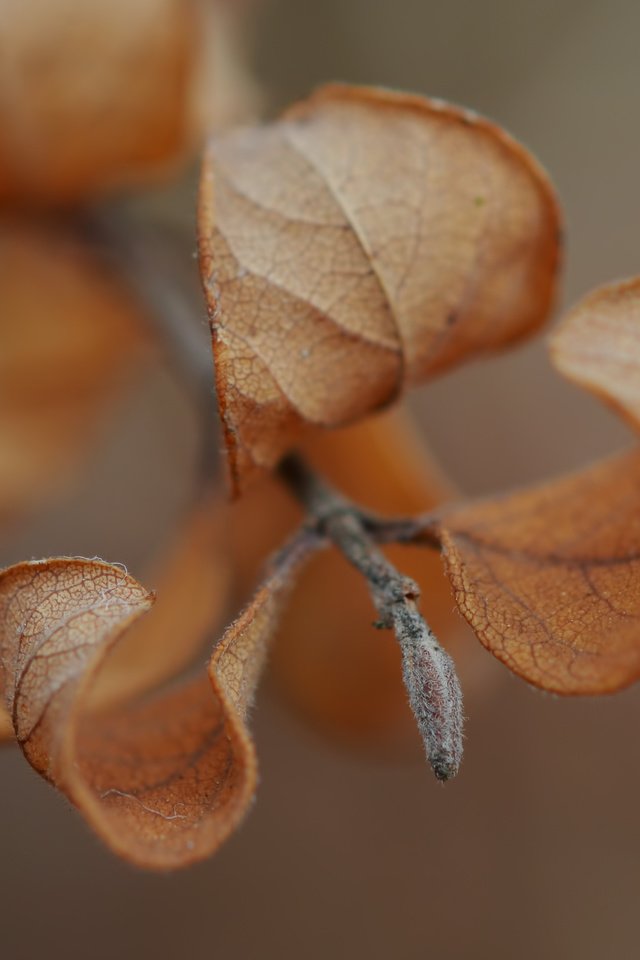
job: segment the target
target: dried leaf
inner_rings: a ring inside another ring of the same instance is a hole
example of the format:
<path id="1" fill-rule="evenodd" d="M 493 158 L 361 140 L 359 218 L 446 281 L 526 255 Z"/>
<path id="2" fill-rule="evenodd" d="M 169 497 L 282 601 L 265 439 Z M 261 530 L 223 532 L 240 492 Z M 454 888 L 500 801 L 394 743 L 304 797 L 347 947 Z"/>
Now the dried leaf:
<path id="1" fill-rule="evenodd" d="M 154 597 L 119 567 L 96 561 L 57 559 L 14 565 L 0 574 L 0 659 L 5 698 L 17 739 L 30 763 L 69 797 L 104 841 L 124 858 L 146 868 L 169 869 L 183 866 L 210 855 L 239 823 L 251 800 L 256 784 L 256 755 L 245 722 L 266 649 L 294 571 L 314 544 L 300 539 L 279 562 L 246 609 L 215 645 L 207 673 L 178 687 L 106 712 L 90 710 L 92 688 L 109 656 L 151 607 Z"/>
<path id="2" fill-rule="evenodd" d="M 578 473 L 530 490 L 447 510 L 440 519 L 440 535 L 458 606 L 484 645 L 517 674 L 536 685 L 562 694 L 599 694 L 619 689 L 640 678 L 640 595 L 637 585 L 640 574 L 640 451 L 633 450 Z"/>
<path id="3" fill-rule="evenodd" d="M 145 321 L 118 281 L 68 232 L 9 222 L 0 227 L 0 282 L 2 351 L 0 355 L 0 520 L 7 519 L 55 494 L 73 473 L 98 424 L 98 415 L 123 377 L 134 347 L 142 342 Z"/>
<path id="4" fill-rule="evenodd" d="M 3 4 L 0 33 L 0 201 L 60 203 L 76 200 L 103 188 L 145 177 L 177 159 L 191 143 L 190 86 L 199 46 L 198 4 L 187 0 L 90 0 L 32 0 L 28 3 Z"/>
<path id="5" fill-rule="evenodd" d="M 207 0 L 199 4 L 198 11 L 200 15 L 198 30 L 200 41 L 198 54 L 195 59 L 195 76 L 193 80 L 193 104 L 192 109 L 194 129 L 201 135 L 208 135 L 215 130 L 221 130 L 233 125 L 254 120 L 260 112 L 264 98 L 259 85 L 251 73 L 247 61 L 245 19 L 253 20 L 252 2 L 240 3 L 235 0 Z"/>
<path id="6" fill-rule="evenodd" d="M 406 386 L 423 381 L 476 354 L 500 348 L 534 331 L 548 314 L 553 297 L 558 260 L 559 220 L 555 199 L 547 178 L 526 151 L 493 124 L 436 101 L 378 90 L 328 86 L 292 109 L 272 125 L 235 131 L 211 142 L 204 164 L 199 224 L 202 272 L 212 320 L 218 389 L 234 486 L 239 489 L 260 467 L 271 467 L 309 427 L 345 425 L 394 401 Z"/>
<path id="7" fill-rule="evenodd" d="M 0 202 L 35 205 L 82 201 L 99 191 L 154 178 L 171 171 L 198 146 L 206 132 L 254 115 L 259 96 L 245 66 L 241 30 L 244 14 L 239 5 L 215 0 L 95 0 L 30 0 L 29 4 L 4 4 L 0 26 Z"/>
<path id="8" fill-rule="evenodd" d="M 637 429 L 640 425 L 640 279 L 636 278 L 625 282 L 600 287 L 585 298 L 562 320 L 551 339 L 551 357 L 556 366 L 567 378 L 592 391 L 621 413 Z"/>
<path id="9" fill-rule="evenodd" d="M 227 609 L 231 580 L 228 519 L 228 505 L 219 495 L 210 493 L 192 508 L 158 572 L 150 577 L 157 598 L 152 608 L 129 629 L 126 643 L 118 645 L 110 655 L 91 692 L 91 707 L 109 705 L 124 700 L 174 677 L 194 660 L 194 656 L 203 650 L 203 640 L 211 626 L 220 624 Z"/>
<path id="10" fill-rule="evenodd" d="M 3 707 L 0 707 L 0 742 L 5 742 L 13 739 L 14 733 L 10 718 Z"/>

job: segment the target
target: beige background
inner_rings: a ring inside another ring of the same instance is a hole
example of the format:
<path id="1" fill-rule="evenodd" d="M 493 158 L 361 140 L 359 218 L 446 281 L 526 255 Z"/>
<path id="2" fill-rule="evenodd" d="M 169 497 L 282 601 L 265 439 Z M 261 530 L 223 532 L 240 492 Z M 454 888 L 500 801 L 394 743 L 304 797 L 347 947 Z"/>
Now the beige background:
<path id="1" fill-rule="evenodd" d="M 486 656 L 486 687 L 470 699 L 466 757 L 459 780 L 441 789 L 420 763 L 385 766 L 338 750 L 307 731 L 265 689 L 254 724 L 263 768 L 258 801 L 245 826 L 213 861 L 169 879 L 143 875 L 116 861 L 99 846 L 75 814 L 10 749 L 0 754 L 0 905 L 2 957 L 128 958 L 337 958 L 468 958 L 626 958 L 638 955 L 640 757 L 636 748 L 640 698 L 637 690 L 602 700 L 563 701 L 533 692 Z M 640 55 L 640 5 L 630 0 L 489 0 L 421 0 L 267 0 L 253 25 L 256 68 L 278 106 L 327 78 L 387 84 L 452 99 L 489 115 L 523 140 L 547 166 L 565 203 L 568 239 L 565 293 L 567 303 L 601 281 L 638 272 L 640 265 Z M 542 343 L 507 357 L 468 368 L 421 392 L 414 402 L 434 446 L 461 485 L 474 493 L 527 482 L 579 464 L 627 442 L 627 432 L 592 399 L 565 384 L 547 367 Z M 124 560 L 140 573 L 188 494 L 179 464 L 189 467 L 197 454 L 194 415 L 169 374 L 156 371 L 145 385 L 123 395 L 121 420 L 106 426 L 82 484 L 55 511 L 4 542 L 4 560 L 65 551 Z"/>

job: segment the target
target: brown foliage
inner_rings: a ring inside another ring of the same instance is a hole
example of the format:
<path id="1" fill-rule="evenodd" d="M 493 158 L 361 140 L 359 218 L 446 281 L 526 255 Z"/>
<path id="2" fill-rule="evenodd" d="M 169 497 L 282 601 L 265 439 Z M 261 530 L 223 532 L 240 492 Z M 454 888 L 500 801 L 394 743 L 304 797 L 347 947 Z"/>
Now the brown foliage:
<path id="1" fill-rule="evenodd" d="M 596 394 L 624 416 L 637 429 L 640 424 L 640 277 L 625 282 L 600 287 L 580 302 L 563 320 L 551 339 L 551 354 L 553 362 L 563 375 Z"/>
<path id="2" fill-rule="evenodd" d="M 139 178 L 182 154 L 191 137 L 189 109 L 190 85 L 197 40 L 196 5 L 188 0 L 138 0 L 134 3 L 117 0 L 34 0 L 4 5 L 0 34 L 3 96 L 0 100 L 0 200 L 30 204 L 73 201 L 106 187 Z"/>
<path id="3" fill-rule="evenodd" d="M 122 378 L 134 347 L 144 339 L 144 318 L 116 278 L 100 264 L 72 232 L 10 221 L 0 225 L 0 285 L 2 350 L 0 354 L 0 521 L 4 522 L 51 496 L 70 475 L 96 429 L 99 414 Z"/>
<path id="4" fill-rule="evenodd" d="M 88 695 L 92 709 L 110 707 L 154 687 L 176 675 L 189 664 L 203 645 L 203 639 L 211 625 L 221 622 L 226 606 L 230 583 L 230 567 L 228 545 L 228 517 L 220 498 L 210 495 L 193 509 L 157 573 L 151 579 L 157 587 L 157 598 L 149 611 L 127 629 L 127 643 L 117 645 L 110 653 L 106 668 L 101 669 Z M 13 739 L 14 733 L 11 721 L 0 704 L 0 741 Z"/>
<path id="5" fill-rule="evenodd" d="M 0 709 L 0 742 L 5 741 L 10 741 L 13 737 L 13 729 L 10 718 L 6 712 L 6 711 L 3 705 Z"/>
<path id="6" fill-rule="evenodd" d="M 490 123 L 442 103 L 376 89 L 326 87 L 270 125 L 233 132 L 211 141 L 203 169 L 199 226 L 202 270 L 212 319 L 219 402 L 225 427 L 233 484 L 238 490 L 259 467 L 271 467 L 308 427 L 344 425 L 392 402 L 404 388 L 438 374 L 470 356 L 507 345 L 536 329 L 550 311 L 558 260 L 559 217 L 549 181 L 525 150 Z"/>
<path id="7" fill-rule="evenodd" d="M 162 870 L 184 866 L 213 852 L 244 816 L 256 784 L 255 751 L 245 723 L 268 645 L 293 574 L 315 543 L 307 538 L 291 546 L 243 612 L 215 645 L 205 674 L 174 687 L 108 710 L 98 710 L 91 695 L 102 671 L 110 671 L 110 656 L 147 617 L 155 598 L 118 566 L 80 559 L 54 559 L 14 565 L 0 574 L 0 660 L 5 701 L 19 744 L 35 769 L 66 793 L 105 842 L 120 855 L 141 866 Z M 203 593 L 211 584 L 200 581 L 195 593 L 200 602 L 192 613 L 194 590 L 176 591 L 168 612 L 181 632 L 201 623 Z"/>
<path id="8" fill-rule="evenodd" d="M 442 518 L 442 545 L 457 604 L 485 646 L 510 668 L 530 682 L 555 692 L 569 694 L 605 693 L 625 686 L 640 677 L 640 596 L 636 587 L 640 569 L 640 454 L 634 451 L 571 476 L 522 493 L 509 495 L 455 509 Z"/>
<path id="9" fill-rule="evenodd" d="M 483 643 L 513 670 L 534 684 L 559 693 L 571 694 L 606 693 L 623 687 L 640 678 L 640 606 L 637 584 L 640 566 L 640 452 L 633 450 L 564 478 L 527 491 L 454 508 L 440 515 L 440 538 L 459 607 Z M 640 364 L 640 339 L 637 331 L 640 312 L 640 280 L 599 288 L 575 307 L 558 327 L 551 344 L 552 358 L 562 372 L 601 396 L 637 425 L 640 411 L 637 375 Z"/>

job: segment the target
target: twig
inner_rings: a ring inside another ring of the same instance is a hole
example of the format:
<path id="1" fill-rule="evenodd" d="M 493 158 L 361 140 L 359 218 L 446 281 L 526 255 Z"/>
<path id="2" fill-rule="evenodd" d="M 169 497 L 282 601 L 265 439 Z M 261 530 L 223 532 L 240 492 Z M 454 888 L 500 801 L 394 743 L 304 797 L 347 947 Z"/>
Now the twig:
<path id="1" fill-rule="evenodd" d="M 399 518 L 386 518 L 358 509 L 358 514 L 366 531 L 377 544 L 410 544 L 428 547 L 439 551 L 441 547 L 440 539 L 437 532 L 437 519 L 433 513 L 429 513 L 415 517 Z"/>
<path id="2" fill-rule="evenodd" d="M 365 577 L 379 618 L 379 628 L 393 628 L 401 648 L 404 680 L 413 712 L 425 746 L 427 757 L 437 778 L 445 782 L 456 774 L 462 757 L 462 694 L 452 659 L 440 645 L 418 610 L 419 588 L 415 582 L 397 571 L 375 544 L 376 532 L 385 543 L 395 521 L 381 521 L 364 513 L 321 480 L 298 455 L 291 454 L 282 461 L 278 471 L 287 487 L 316 521 L 319 529 L 338 547 L 345 557 Z M 410 521 L 400 521 L 395 532 L 409 531 Z"/>

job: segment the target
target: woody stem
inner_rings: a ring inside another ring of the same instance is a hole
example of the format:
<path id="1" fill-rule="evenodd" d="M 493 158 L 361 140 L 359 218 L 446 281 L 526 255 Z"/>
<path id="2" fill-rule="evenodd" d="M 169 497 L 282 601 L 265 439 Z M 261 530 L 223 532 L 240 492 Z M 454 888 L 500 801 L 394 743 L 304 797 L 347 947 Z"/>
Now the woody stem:
<path id="1" fill-rule="evenodd" d="M 298 454 L 289 454 L 279 465 L 279 475 L 289 490 L 306 510 L 320 532 L 326 536 L 364 577 L 380 619 L 376 625 L 382 628 L 393 628 L 402 651 L 403 675 L 409 698 L 425 747 L 428 759 L 437 778 L 444 782 L 457 773 L 462 754 L 462 696 L 453 661 L 437 641 L 418 609 L 420 590 L 415 581 L 398 571 L 376 545 L 376 524 L 379 532 L 392 526 L 392 522 L 379 522 L 362 511 L 323 481 Z M 387 536 L 381 535 L 380 540 L 388 542 Z"/>

